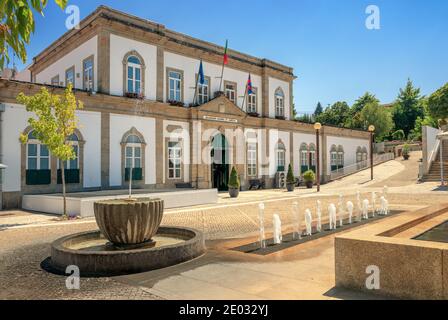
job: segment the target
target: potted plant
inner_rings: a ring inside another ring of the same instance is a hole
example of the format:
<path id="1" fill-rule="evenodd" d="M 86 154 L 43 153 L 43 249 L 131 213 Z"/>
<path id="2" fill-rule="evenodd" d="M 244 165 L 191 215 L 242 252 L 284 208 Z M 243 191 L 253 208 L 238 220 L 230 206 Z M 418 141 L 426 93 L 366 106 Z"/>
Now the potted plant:
<path id="1" fill-rule="evenodd" d="M 286 184 L 288 193 L 294 191 L 295 187 L 295 179 L 292 168 L 291 164 L 289 164 L 287 175 Z"/>
<path id="2" fill-rule="evenodd" d="M 405 144 L 403 147 L 402 151 L 403 159 L 405 160 L 409 160 L 410 156 L 410 148 L 409 144 Z"/>
<path id="3" fill-rule="evenodd" d="M 315 173 L 311 170 L 309 170 L 304 173 L 303 177 L 307 188 L 310 189 L 313 187 L 315 180 Z"/>
<path id="4" fill-rule="evenodd" d="M 240 188 L 240 180 L 237 172 L 235 168 L 236 167 L 233 167 L 231 172 L 229 181 L 228 185 L 229 189 L 229 194 L 231 198 L 237 198 L 239 194 Z"/>

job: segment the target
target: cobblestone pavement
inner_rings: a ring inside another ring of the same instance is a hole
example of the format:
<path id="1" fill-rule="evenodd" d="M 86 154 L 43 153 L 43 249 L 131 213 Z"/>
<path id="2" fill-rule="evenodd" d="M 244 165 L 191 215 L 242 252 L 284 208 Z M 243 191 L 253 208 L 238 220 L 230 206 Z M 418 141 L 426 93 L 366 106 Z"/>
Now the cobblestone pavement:
<path id="1" fill-rule="evenodd" d="M 50 243 L 56 239 L 65 235 L 95 229 L 94 224 L 85 224 L 83 225 L 69 225 L 46 228 L 20 229 L 0 231 L 0 299 L 24 299 L 37 300 L 56 299 L 85 300 L 96 299 L 107 300 L 124 299 L 129 300 L 160 299 L 149 293 L 146 289 L 120 283 L 110 278 L 81 278 L 80 290 L 67 290 L 65 284 L 65 277 L 52 274 L 43 270 L 40 265 L 50 254 Z"/>

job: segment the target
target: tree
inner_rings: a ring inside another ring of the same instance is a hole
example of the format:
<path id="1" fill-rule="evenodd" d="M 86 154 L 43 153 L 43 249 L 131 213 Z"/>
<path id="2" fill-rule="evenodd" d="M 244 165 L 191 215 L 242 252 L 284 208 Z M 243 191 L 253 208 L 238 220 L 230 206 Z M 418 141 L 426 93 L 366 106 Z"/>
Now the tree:
<path id="1" fill-rule="evenodd" d="M 318 103 L 315 110 L 314 115 L 316 117 L 323 113 L 323 108 L 320 102 L 318 102 Z"/>
<path id="2" fill-rule="evenodd" d="M 409 78 L 406 85 L 406 87 L 400 90 L 399 94 L 394 106 L 393 111 L 393 120 L 395 124 L 396 129 L 402 129 L 407 137 L 411 131 L 415 127 L 415 123 L 418 117 L 423 118 L 424 114 L 423 108 L 421 102 L 420 89 L 414 87 L 412 82 Z"/>
<path id="3" fill-rule="evenodd" d="M 317 117 L 316 121 L 320 122 L 326 125 L 331 125 L 343 127 L 349 114 L 350 108 L 346 102 L 336 102 L 331 106 L 327 108 L 324 112 Z"/>
<path id="4" fill-rule="evenodd" d="M 418 117 L 415 123 L 415 125 L 414 129 L 410 131 L 409 138 L 412 140 L 417 141 L 421 141 L 422 139 L 422 128 L 423 126 L 427 126 L 435 128 L 438 128 L 438 122 L 435 117 L 434 119 L 431 115 L 429 108 L 429 99 L 427 98 L 423 98 L 422 100 L 422 104 L 424 112 L 424 117 Z"/>
<path id="5" fill-rule="evenodd" d="M 75 96 L 72 91 L 72 86 L 70 83 L 63 95 L 57 95 L 51 94 L 44 86 L 40 92 L 32 96 L 27 96 L 21 92 L 17 97 L 17 101 L 26 106 L 26 110 L 35 114 L 35 117 L 28 118 L 28 122 L 32 129 L 36 137 L 41 143 L 46 145 L 51 154 L 60 160 L 62 180 L 63 196 L 63 215 L 67 218 L 66 201 L 65 170 L 64 162 L 77 158 L 74 150 L 68 138 L 73 134 L 78 125 L 78 120 L 76 116 L 75 111 L 84 107 L 82 101 L 77 101 Z M 19 140 L 26 145 L 28 137 L 22 134 Z"/>
<path id="6" fill-rule="evenodd" d="M 364 129 L 364 125 L 361 120 L 361 112 L 364 108 L 367 105 L 371 103 L 378 103 L 378 105 L 380 101 L 376 98 L 376 96 L 368 92 L 365 93 L 365 94 L 357 99 L 350 109 L 349 117 L 348 117 L 346 122 L 345 125 L 346 127 L 351 128 Z"/>
<path id="7" fill-rule="evenodd" d="M 393 128 L 393 124 L 392 117 L 389 111 L 383 107 L 378 104 L 380 103 L 371 103 L 366 105 L 360 113 L 361 121 L 367 125 L 374 125 L 375 129 L 376 141 L 382 141 L 384 137 L 388 135 Z"/>
<path id="8" fill-rule="evenodd" d="M 443 120 L 448 119 L 448 83 L 441 88 L 435 92 L 429 97 L 428 102 L 428 110 L 430 114 L 433 118 Z"/>
<path id="9" fill-rule="evenodd" d="M 5 63 L 9 62 L 9 52 L 8 48 L 10 47 L 17 56 L 25 63 L 27 59 L 27 54 L 25 45 L 29 44 L 31 34 L 34 33 L 35 25 L 33 10 L 42 15 L 43 15 L 43 11 L 47 4 L 48 0 L 0 0 L 0 70 L 3 70 Z M 57 5 L 63 10 L 66 6 L 68 0 L 54 0 Z"/>

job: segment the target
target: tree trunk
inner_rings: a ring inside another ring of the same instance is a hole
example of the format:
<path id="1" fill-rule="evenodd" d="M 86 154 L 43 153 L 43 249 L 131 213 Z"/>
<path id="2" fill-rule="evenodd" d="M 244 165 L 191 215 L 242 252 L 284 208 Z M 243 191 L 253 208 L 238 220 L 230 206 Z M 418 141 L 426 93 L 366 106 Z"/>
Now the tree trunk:
<path id="1" fill-rule="evenodd" d="M 65 172 L 64 161 L 61 161 L 61 171 L 62 183 L 63 201 L 63 218 L 68 218 L 66 204 L 66 193 L 65 176 Z"/>

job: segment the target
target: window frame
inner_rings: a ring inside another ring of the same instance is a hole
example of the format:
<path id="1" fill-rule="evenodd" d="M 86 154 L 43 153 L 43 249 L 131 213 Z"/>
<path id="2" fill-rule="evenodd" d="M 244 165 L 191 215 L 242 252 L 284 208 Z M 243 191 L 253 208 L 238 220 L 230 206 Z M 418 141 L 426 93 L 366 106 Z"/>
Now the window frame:
<path id="1" fill-rule="evenodd" d="M 253 93 L 252 94 L 248 94 L 247 99 L 247 113 L 258 113 L 258 89 L 255 87 L 252 88 Z M 254 99 L 253 100 L 253 101 L 250 100 Z"/>
<path id="2" fill-rule="evenodd" d="M 135 55 L 130 54 L 127 58 L 126 67 L 126 84 L 125 82 L 126 88 L 126 93 L 141 94 L 142 94 L 142 90 L 143 78 L 142 80 L 143 67 L 141 59 L 136 55 Z M 136 58 L 139 62 L 139 64 L 133 62 L 129 62 L 129 59 L 133 57 Z M 132 70 L 132 78 L 129 78 L 129 68 L 133 69 Z M 132 85 L 133 89 L 132 92 L 129 87 L 129 81 L 132 81 Z M 138 80 L 137 79 L 137 70 L 139 70 L 140 74 L 140 76 Z M 138 92 L 136 89 L 136 85 L 138 82 L 139 88 Z"/>
<path id="3" fill-rule="evenodd" d="M 167 144 L 167 150 L 168 154 L 167 158 L 168 164 L 167 169 L 168 167 L 168 179 L 171 180 L 181 180 L 182 178 L 182 143 L 179 141 L 168 141 Z M 177 149 L 178 153 L 176 151 Z M 170 174 L 173 173 L 173 175 Z"/>
<path id="4" fill-rule="evenodd" d="M 211 78 L 207 76 L 204 76 L 205 82 L 209 84 L 204 85 L 200 84 L 198 80 L 198 74 L 196 74 L 196 83 L 198 84 L 197 91 L 197 101 L 198 105 L 200 105 L 208 103 L 211 99 Z M 202 93 L 204 88 L 208 88 L 206 94 Z"/>
<path id="5" fill-rule="evenodd" d="M 255 177 L 259 174 L 258 173 L 257 167 L 258 163 L 257 159 L 258 155 L 258 150 L 257 143 L 248 143 L 247 146 L 247 163 L 246 161 L 247 167 L 247 176 L 250 177 Z"/>
<path id="6" fill-rule="evenodd" d="M 82 72 L 83 86 L 83 90 L 88 91 L 94 91 L 95 86 L 94 77 L 94 55 L 91 55 L 83 60 L 82 65 Z M 86 72 L 87 70 L 91 70 L 91 72 L 90 79 L 86 79 Z M 86 63 L 90 61 L 91 62 L 91 66 L 90 67 L 86 69 Z"/>
<path id="7" fill-rule="evenodd" d="M 51 85 L 54 86 L 58 86 L 60 85 L 59 78 L 59 74 L 51 78 Z"/>
<path id="8" fill-rule="evenodd" d="M 276 89 L 274 94 L 275 104 L 275 116 L 278 117 L 285 117 L 285 95 L 283 89 L 280 87 Z"/>
<path id="9" fill-rule="evenodd" d="M 41 143 L 38 139 L 32 138 L 33 139 L 28 138 L 26 145 L 26 165 L 25 169 L 28 170 L 51 170 L 51 156 L 50 151 L 49 151 L 47 146 Z M 36 147 L 36 155 L 34 156 L 30 156 L 29 153 L 29 146 L 31 145 L 35 145 Z M 30 169 L 29 166 L 29 159 L 31 158 L 36 159 L 36 168 L 34 169 Z M 41 168 L 41 165 L 42 159 L 47 159 L 48 163 L 48 167 L 44 169 Z M 46 147 L 48 155 L 47 156 L 43 156 L 41 155 L 42 151 L 42 147 Z M 32 134 L 33 130 L 32 130 L 28 133 L 28 137 Z"/>
<path id="10" fill-rule="evenodd" d="M 73 88 L 75 87 L 76 75 L 75 70 L 75 66 L 69 67 L 71 68 L 66 69 L 65 74 L 65 86 L 67 87 L 69 83 L 69 79 L 68 74 L 70 72 L 72 72 L 73 76 L 73 81 L 71 81 Z"/>
<path id="11" fill-rule="evenodd" d="M 184 71 L 182 70 L 171 68 L 166 68 L 166 79 L 167 101 L 169 102 L 174 101 L 172 102 L 177 102 L 184 103 Z M 175 89 L 171 90 L 171 81 L 172 79 L 175 83 L 179 81 L 179 100 L 173 99 L 171 99 L 171 91 L 173 91 L 175 96 L 176 91 Z M 181 76 L 178 78 L 172 78 L 169 73 L 177 73 Z"/>
<path id="12" fill-rule="evenodd" d="M 237 105 L 238 97 L 237 90 L 237 84 L 236 82 L 228 81 L 224 81 L 224 94 L 228 100 L 229 100 L 236 105 Z M 229 97 L 228 92 L 234 95 L 233 100 L 230 94 L 230 96 Z M 227 86 L 231 86 L 234 88 L 232 89 L 228 89 Z"/>

